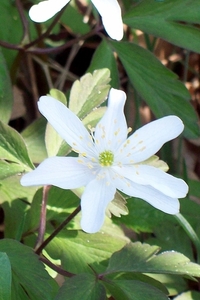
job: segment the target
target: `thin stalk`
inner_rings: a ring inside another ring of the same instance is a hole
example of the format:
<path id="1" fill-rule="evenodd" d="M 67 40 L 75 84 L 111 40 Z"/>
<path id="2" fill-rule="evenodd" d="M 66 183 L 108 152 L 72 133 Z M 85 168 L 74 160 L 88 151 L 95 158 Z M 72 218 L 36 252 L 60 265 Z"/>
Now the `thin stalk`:
<path id="1" fill-rule="evenodd" d="M 182 214 L 178 213 L 179 214 L 174 215 L 175 218 L 180 225 L 184 230 L 189 237 L 193 243 L 196 249 L 197 253 L 197 262 L 200 263 L 200 241 L 197 235 L 192 227 L 188 221 L 184 218 Z"/>
<path id="2" fill-rule="evenodd" d="M 46 228 L 46 208 L 47 204 L 48 192 L 50 188 L 50 186 L 44 186 L 43 189 L 43 194 L 41 208 L 40 218 L 40 222 L 38 232 L 38 237 L 36 243 L 35 249 L 39 248 L 42 245 L 44 240 L 44 236 Z"/>
<path id="3" fill-rule="evenodd" d="M 49 237 L 37 248 L 35 249 L 35 253 L 39 255 L 41 252 L 53 239 L 69 222 L 80 212 L 81 208 L 80 204 L 66 219 L 65 221 L 61 223 Z"/>

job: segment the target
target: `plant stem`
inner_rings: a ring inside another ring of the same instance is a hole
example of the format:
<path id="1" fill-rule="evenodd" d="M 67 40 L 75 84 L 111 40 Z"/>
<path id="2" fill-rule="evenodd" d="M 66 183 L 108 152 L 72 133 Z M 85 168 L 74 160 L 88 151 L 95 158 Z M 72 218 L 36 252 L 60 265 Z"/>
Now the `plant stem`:
<path id="1" fill-rule="evenodd" d="M 42 244 L 44 240 L 44 236 L 46 228 L 46 209 L 48 194 L 48 192 L 51 186 L 44 186 L 43 189 L 43 194 L 41 208 L 40 218 L 40 222 L 38 232 L 38 237 L 36 243 L 35 249 L 39 248 Z"/>
<path id="2" fill-rule="evenodd" d="M 41 252 L 52 240 L 68 223 L 80 212 L 81 208 L 80 204 L 66 219 L 63 223 L 61 223 L 49 237 L 37 248 L 35 249 L 35 253 L 39 255 Z"/>
<path id="3" fill-rule="evenodd" d="M 187 234 L 195 246 L 196 247 L 197 255 L 197 262 L 200 263 L 200 241 L 197 235 L 192 227 L 188 221 L 184 218 L 182 214 L 178 213 L 179 214 L 174 215 L 175 218 Z"/>

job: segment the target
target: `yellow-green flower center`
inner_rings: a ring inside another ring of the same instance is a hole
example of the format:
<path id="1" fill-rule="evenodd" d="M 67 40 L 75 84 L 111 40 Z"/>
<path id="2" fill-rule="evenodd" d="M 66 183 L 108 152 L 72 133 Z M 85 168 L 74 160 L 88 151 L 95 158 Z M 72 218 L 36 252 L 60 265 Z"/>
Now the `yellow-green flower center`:
<path id="1" fill-rule="evenodd" d="M 111 166 L 113 164 L 114 158 L 114 154 L 110 151 L 106 150 L 108 151 L 105 151 L 99 154 L 99 162 L 101 166 L 106 167 Z"/>

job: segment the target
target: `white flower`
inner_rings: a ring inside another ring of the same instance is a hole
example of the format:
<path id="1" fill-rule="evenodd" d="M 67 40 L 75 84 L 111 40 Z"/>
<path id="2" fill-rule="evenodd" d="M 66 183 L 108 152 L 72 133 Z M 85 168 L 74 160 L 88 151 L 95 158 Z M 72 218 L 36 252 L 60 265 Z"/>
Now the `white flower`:
<path id="1" fill-rule="evenodd" d="M 104 221 L 105 211 L 108 204 L 113 199 L 117 189 L 128 195 L 141 198 L 166 213 L 175 214 L 179 212 L 179 203 L 178 198 L 185 197 L 188 191 L 188 186 L 183 180 L 176 178 L 153 166 L 145 162 L 161 148 L 164 143 L 176 137 L 182 132 L 184 127 L 182 122 L 177 116 L 167 116 L 152 122 L 135 131 L 131 136 L 127 138 L 128 130 L 123 110 L 126 98 L 125 92 L 119 90 L 111 89 L 109 96 L 107 111 L 101 120 L 97 125 L 94 133 L 90 134 L 76 115 L 73 113 L 64 105 L 50 96 L 44 96 L 39 99 L 38 106 L 40 111 L 57 131 L 75 151 L 79 153 L 79 157 L 50 157 L 45 160 L 33 171 L 23 176 L 20 183 L 24 186 L 39 185 L 54 185 L 64 189 L 74 189 L 85 185 L 85 189 L 81 198 L 81 207 L 82 213 L 81 226 L 84 231 L 91 233 L 97 232 L 101 227 Z"/>
<path id="2" fill-rule="evenodd" d="M 91 0 L 94 5 L 98 11 L 102 18 L 102 22 L 108 34 L 112 39 L 121 40 L 123 36 L 123 24 L 121 14 L 121 10 L 117 0 Z M 29 15 L 32 20 L 36 22 L 44 22 L 51 18 L 63 8 L 66 4 L 70 2 L 70 0 L 46 0 L 32 6 L 29 12 Z"/>

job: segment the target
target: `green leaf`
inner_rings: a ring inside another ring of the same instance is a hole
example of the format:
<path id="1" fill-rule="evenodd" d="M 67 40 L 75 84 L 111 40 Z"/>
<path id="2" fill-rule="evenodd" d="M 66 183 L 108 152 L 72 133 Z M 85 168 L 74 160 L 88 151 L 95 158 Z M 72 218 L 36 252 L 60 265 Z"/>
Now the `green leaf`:
<path id="1" fill-rule="evenodd" d="M 52 186 L 48 193 L 48 199 L 46 219 L 48 221 L 55 222 L 63 222 L 67 217 L 74 209 L 74 208 L 78 206 L 80 202 L 80 199 L 70 190 L 66 190 L 62 189 Z M 25 231 L 29 231 L 29 232 L 34 230 L 38 227 L 40 219 L 40 215 L 43 189 L 41 187 L 36 193 L 33 198 L 30 209 L 27 213 L 27 215 L 25 227 Z"/>
<path id="2" fill-rule="evenodd" d="M 68 6 L 66 8 L 61 18 L 61 22 L 63 26 L 71 29 L 73 33 L 80 34 L 82 35 L 85 34 L 90 31 L 90 27 L 87 22 L 86 24 L 84 21 L 84 16 L 80 14 L 75 4 L 71 2 L 70 2 Z"/>
<path id="3" fill-rule="evenodd" d="M 105 289 L 102 284 L 98 281 L 97 280 L 95 276 L 90 274 L 81 274 L 68 279 L 67 279 L 59 291 L 55 299 L 56 300 L 61 300 L 65 299 L 72 300 L 102 300 L 106 299 L 106 293 Z"/>
<path id="4" fill-rule="evenodd" d="M 110 259 L 108 267 L 105 273 L 114 272 L 132 272 L 151 273 L 172 274 L 193 276 L 200 277 L 200 265 L 191 262 L 187 257 L 180 253 L 173 251 L 169 251 L 163 252 L 157 255 L 156 254 L 160 249 L 156 246 L 151 246 L 147 244 L 142 244 L 139 242 L 131 243 L 127 245 L 121 250 L 113 254 Z"/>
<path id="5" fill-rule="evenodd" d="M 110 86 L 109 87 L 110 75 L 110 71 L 107 69 L 100 69 L 102 70 L 97 70 L 93 72 L 93 74 L 88 73 L 80 78 L 80 81 L 78 80 L 75 81 L 71 89 L 69 105 L 69 109 L 73 111 L 79 118 L 83 118 L 95 108 L 97 107 L 105 101 L 107 97 Z"/>
<path id="6" fill-rule="evenodd" d="M 20 240 L 23 233 L 25 219 L 26 217 L 26 212 L 29 207 L 29 202 L 31 203 L 32 198 L 35 193 L 36 189 L 35 187 L 29 187 L 29 188 L 21 186 L 19 182 L 20 176 L 15 175 L 11 177 L 1 180 L 0 184 L 1 188 L 0 189 L 0 193 L 1 205 L 4 211 L 5 216 L 4 221 L 5 228 L 4 233 L 5 237 L 13 238 Z"/>
<path id="7" fill-rule="evenodd" d="M 34 167 L 29 157 L 27 149 L 23 139 L 19 133 L 8 125 L 4 124 L 0 121 L 0 156 L 1 158 L 9 161 L 18 163 L 24 167 L 24 171 L 27 170 L 34 168 Z"/>
<path id="8" fill-rule="evenodd" d="M 157 118 L 173 114 L 179 116 L 182 120 L 185 126 L 184 135 L 189 138 L 195 138 L 199 137 L 199 128 L 197 124 L 197 116 L 191 104 L 187 101 L 189 98 L 189 93 L 183 84 L 177 80 L 177 76 L 161 64 L 151 52 L 133 43 L 119 42 L 121 43 L 111 42 L 124 66 L 132 84 L 136 90 L 147 103 L 155 114 Z"/>
<path id="9" fill-rule="evenodd" d="M 35 121 L 30 125 L 22 132 L 22 136 L 26 144 L 29 154 L 31 158 L 34 163 L 41 163 L 46 157 L 47 159 L 47 153 L 45 145 L 45 133 L 47 121 L 44 117 L 40 118 Z"/>
<path id="10" fill-rule="evenodd" d="M 104 283 L 109 291 L 116 300 L 128 300 L 133 299 L 142 300 L 146 299 L 157 300 L 167 300 L 168 298 L 164 293 L 157 289 L 153 286 L 143 282 L 136 280 L 115 280 Z"/>
<path id="11" fill-rule="evenodd" d="M 44 268 L 44 265 L 39 261 L 39 257 L 34 253 L 32 249 L 14 240 L 5 239 L 0 241 L 0 251 L 5 252 L 10 260 L 13 275 L 12 288 L 12 299 L 23 300 L 27 298 L 19 298 L 19 294 L 25 294 L 20 290 L 24 290 L 30 300 L 41 299 L 45 299 L 50 300 L 54 299 L 56 293 L 58 289 L 56 282 L 50 277 Z"/>
<path id="12" fill-rule="evenodd" d="M 5 123 L 8 123 L 9 120 L 11 115 L 12 109 L 13 100 L 12 87 L 9 75 L 4 57 L 0 48 L 0 120 Z"/>
<path id="13" fill-rule="evenodd" d="M 161 2 L 157 2 L 154 0 L 149 0 L 147 1 L 142 1 L 131 10 L 130 9 L 123 19 L 126 24 L 133 28 L 139 29 L 147 33 L 164 39 L 175 45 L 200 53 L 200 32 L 199 28 L 194 26 L 194 24 L 200 24 L 199 12 L 200 8 L 200 4 L 199 0 L 166 0 Z"/>
<path id="14" fill-rule="evenodd" d="M 19 173 L 24 171 L 24 167 L 15 163 L 9 163 L 5 161 L 1 160 L 0 161 L 0 180 L 2 180 L 3 179 Z"/>
<path id="15" fill-rule="evenodd" d="M 14 2 L 6 0 L 1 0 L 0 6 L 1 14 L 1 21 L 4 26 L 3 30 L 0 30 L 0 40 L 13 44 L 19 44 L 23 35 L 23 29 L 21 20 L 17 9 L 14 3 Z M 2 48 L 2 51 L 4 55 L 9 68 L 10 69 L 17 54 L 17 51 L 9 50 L 11 49 Z M 10 93 L 9 90 L 8 93 Z"/>
<path id="16" fill-rule="evenodd" d="M 114 56 L 113 52 L 110 47 L 107 43 L 106 40 L 103 40 L 96 50 L 92 58 L 92 60 L 88 69 L 87 72 L 94 72 L 94 71 L 99 69 L 106 68 L 110 70 L 111 76 L 110 74 L 111 80 L 110 85 L 115 88 L 119 88 L 119 74 L 118 72 L 116 60 Z"/>
<path id="17" fill-rule="evenodd" d="M 90 264 L 98 264 L 105 260 L 109 258 L 112 253 L 118 250 L 126 244 L 128 240 L 124 236 L 120 230 L 116 230 L 115 227 L 110 224 L 109 229 L 109 233 L 103 231 L 93 234 L 88 235 L 88 234 L 81 231 L 73 230 L 64 230 L 51 241 L 46 248 L 46 250 L 51 257 L 55 259 L 61 258 L 62 266 L 68 270 L 68 271 L 76 274 L 81 272 L 83 273 L 87 272 L 91 273 L 91 269 L 87 266 Z"/>
<path id="18" fill-rule="evenodd" d="M 9 259 L 6 253 L 0 252 L 0 290 L 0 299 L 5 300 L 10 300 L 11 298 L 11 267 Z"/>

